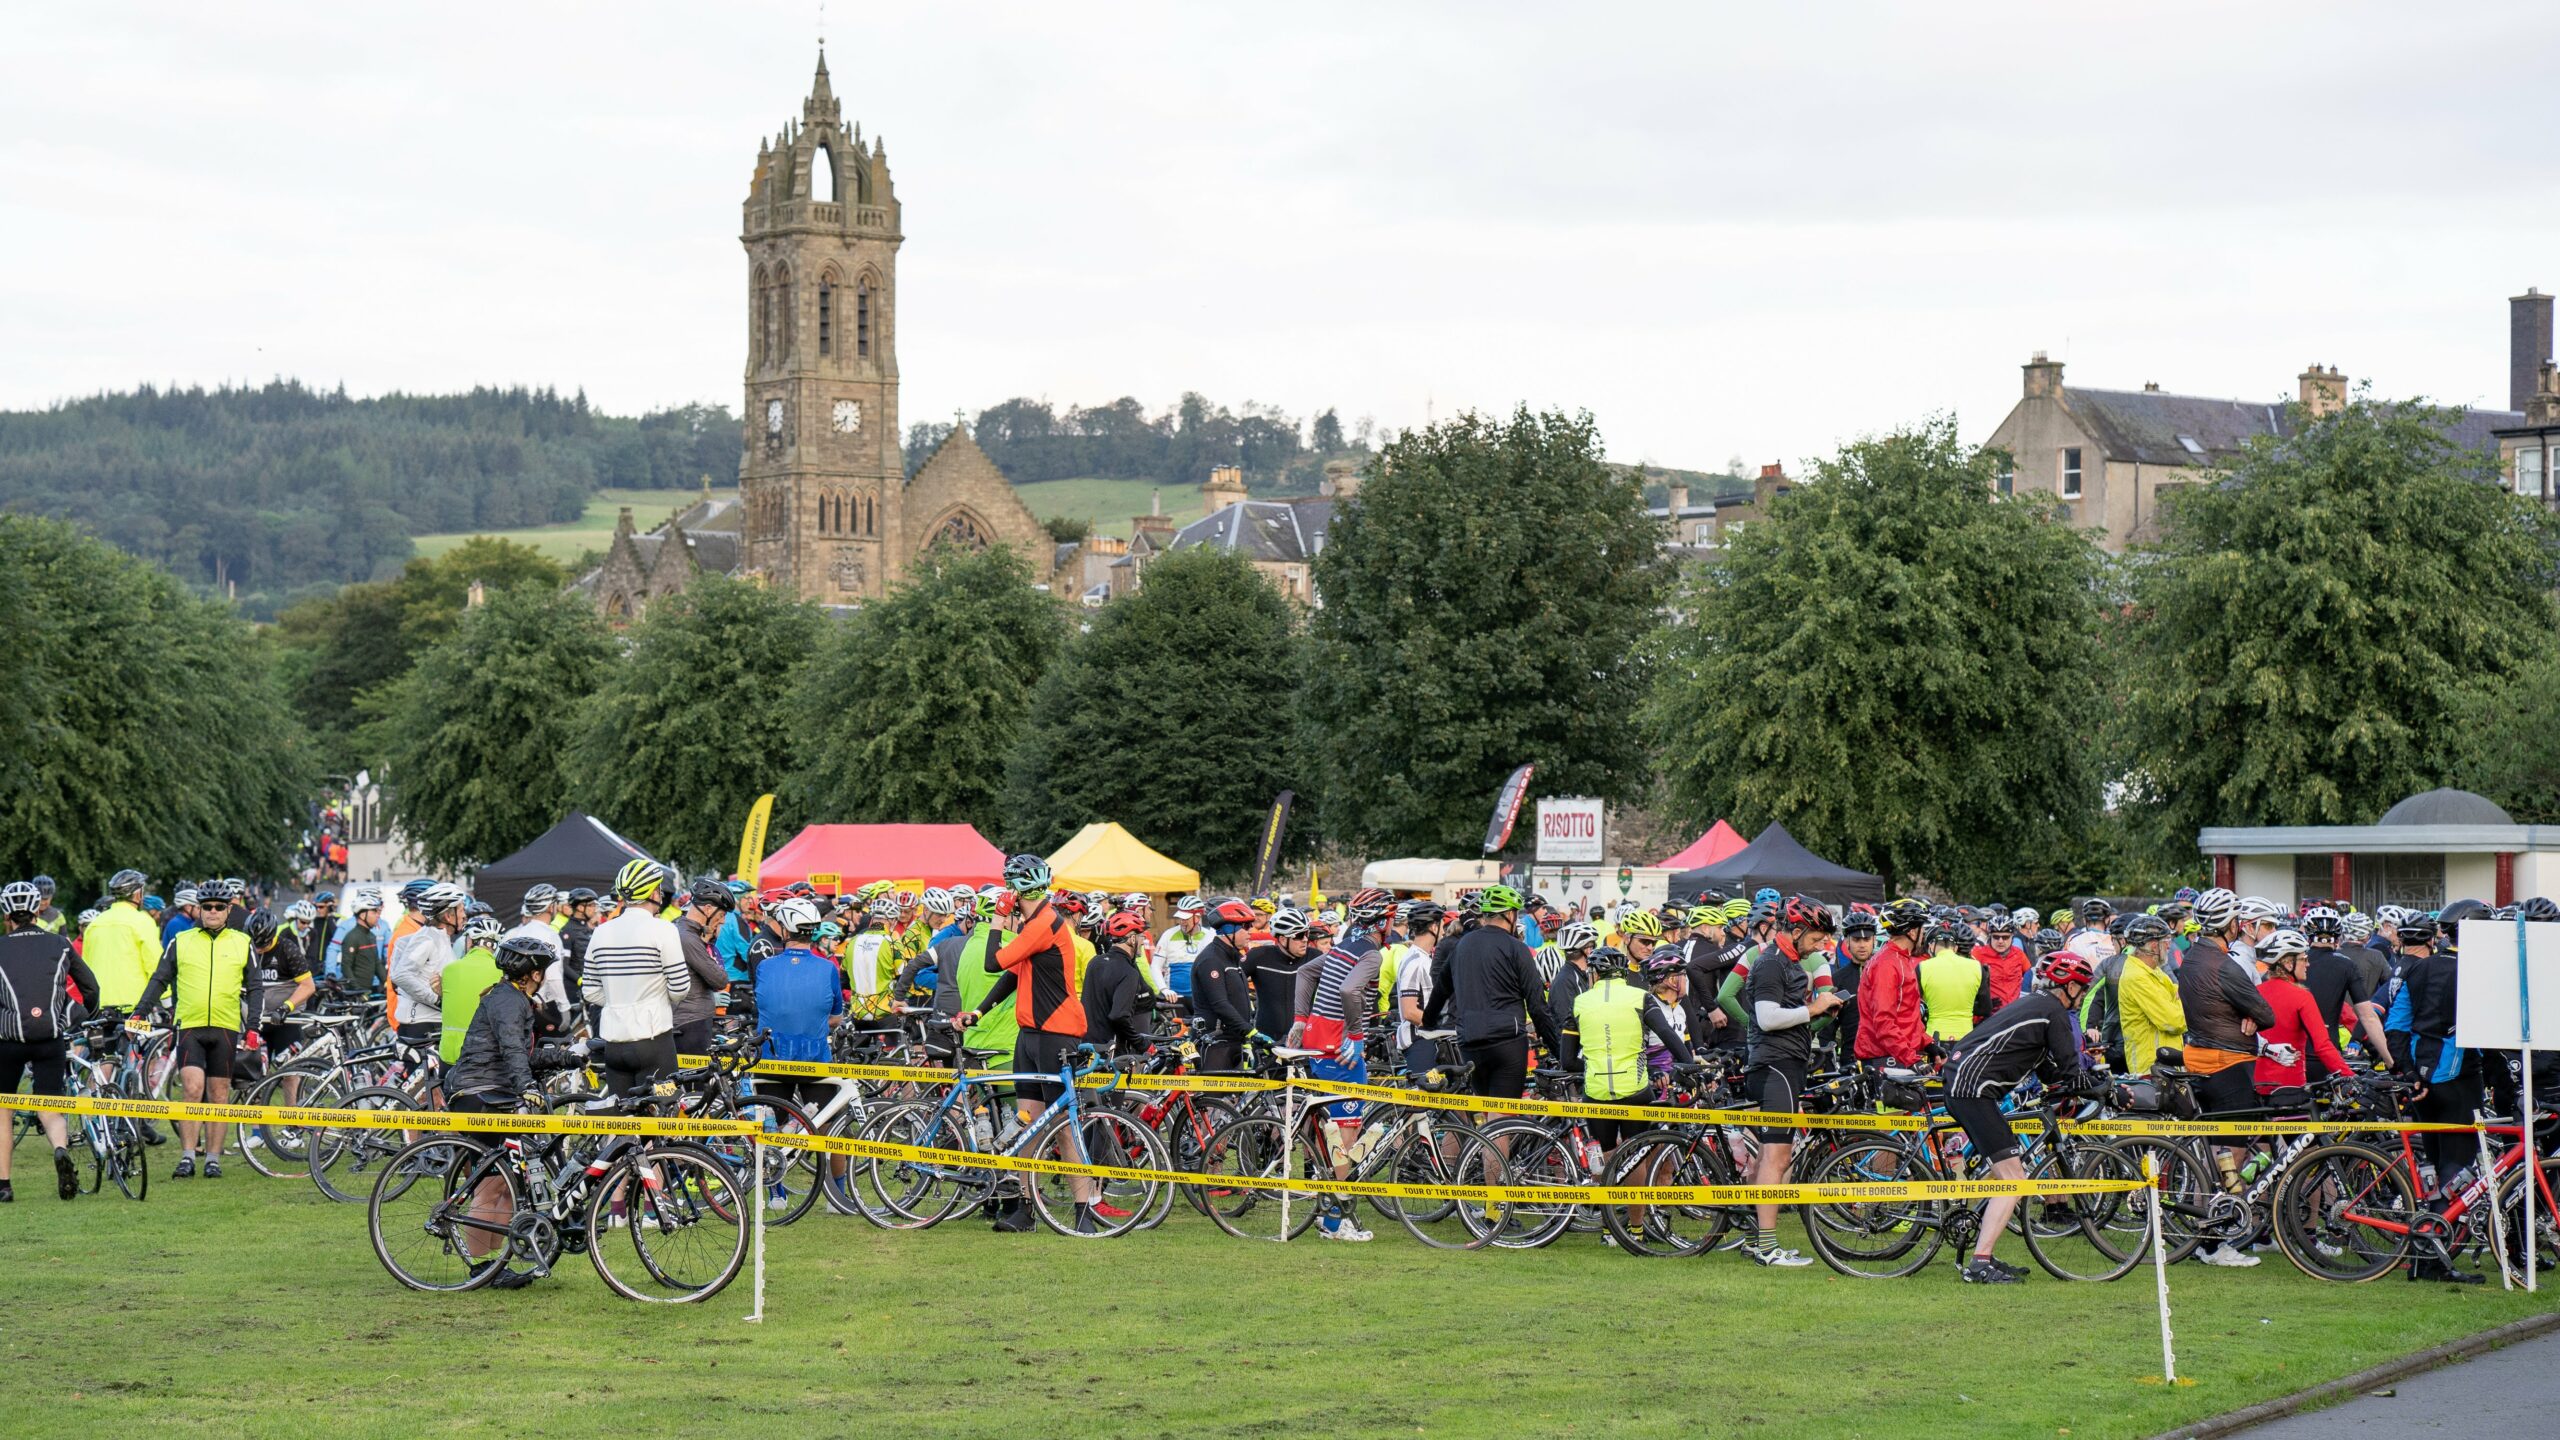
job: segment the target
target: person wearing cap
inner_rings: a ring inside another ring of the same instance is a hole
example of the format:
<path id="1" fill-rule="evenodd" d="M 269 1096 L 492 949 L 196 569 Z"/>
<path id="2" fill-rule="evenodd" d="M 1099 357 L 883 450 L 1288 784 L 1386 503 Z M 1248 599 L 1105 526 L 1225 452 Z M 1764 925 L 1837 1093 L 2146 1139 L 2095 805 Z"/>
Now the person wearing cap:
<path id="1" fill-rule="evenodd" d="M 340 981 L 348 991 L 368 997 L 381 994 L 387 977 L 381 916 L 382 904 L 377 890 L 361 888 L 349 892 L 349 913 L 339 929 L 335 950 Z"/>
<path id="2" fill-rule="evenodd" d="M 143 1017 L 165 992 L 172 998 L 182 1098 L 189 1102 L 227 1102 L 241 1034 L 253 1008 L 258 972 L 250 941 L 243 930 L 230 926 L 233 904 L 226 892 L 217 889 L 197 895 L 197 923 L 170 940 L 126 1023 L 130 1032 L 147 1035 L 149 1027 Z M 218 1180 L 225 1133 L 223 1122 L 177 1121 L 183 1152 L 172 1179 L 194 1177 L 199 1141 L 204 1145 L 204 1177 Z"/>
<path id="3" fill-rule="evenodd" d="M 1192 968 L 1201 950 L 1213 938 L 1203 924 L 1207 906 L 1199 894 L 1185 895 L 1174 907 L 1174 923 L 1162 933 L 1155 945 L 1155 961 L 1162 969 L 1163 988 L 1169 993 L 1190 999 Z"/>

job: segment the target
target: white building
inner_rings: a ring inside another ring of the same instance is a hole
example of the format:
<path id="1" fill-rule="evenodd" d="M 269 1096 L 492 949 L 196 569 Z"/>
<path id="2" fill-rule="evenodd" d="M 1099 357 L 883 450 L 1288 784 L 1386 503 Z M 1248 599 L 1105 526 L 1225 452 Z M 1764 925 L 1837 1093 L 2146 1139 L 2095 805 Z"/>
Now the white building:
<path id="1" fill-rule="evenodd" d="M 2351 898 L 2356 907 L 2369 912 L 2385 903 L 2432 910 L 2464 897 L 2502 906 L 2533 895 L 2560 896 L 2560 826 L 2519 825 L 2497 804 L 2468 790 L 2436 789 L 2407 798 L 2368 826 L 2216 827 L 2200 831 L 2199 846 L 2212 860 L 2216 884 L 2288 905 L 2307 899 Z"/>

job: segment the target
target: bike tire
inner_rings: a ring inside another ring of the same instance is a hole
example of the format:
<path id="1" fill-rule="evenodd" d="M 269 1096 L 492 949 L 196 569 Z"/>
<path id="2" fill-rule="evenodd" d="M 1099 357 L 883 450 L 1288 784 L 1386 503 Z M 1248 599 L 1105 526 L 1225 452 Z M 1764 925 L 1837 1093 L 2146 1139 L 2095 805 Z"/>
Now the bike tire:
<path id="1" fill-rule="evenodd" d="M 826 1158 L 817 1152 L 781 1146 L 763 1145 L 750 1136 L 708 1136 L 701 1142 L 740 1175 L 752 1178 L 755 1168 L 754 1149 L 763 1148 L 766 1195 L 757 1200 L 766 1207 L 767 1226 L 787 1226 L 805 1215 L 818 1199 L 817 1167 L 809 1162 Z M 811 1121 L 801 1106 L 777 1096 L 742 1095 L 733 1109 L 723 1105 L 715 1116 L 759 1122 L 765 1132 L 807 1137 L 813 1133 Z M 783 1202 L 778 1207 L 768 1203 L 777 1197 Z"/>
<path id="2" fill-rule="evenodd" d="M 2207 1242 L 2199 1221 L 2219 1189 L 2215 1169 L 2191 1144 L 2176 1139 L 2152 1137 L 2126 1137 L 2106 1142 L 2126 1157 L 2129 1174 L 2144 1176 L 2146 1158 L 2157 1164 L 2162 1239 L 2168 1264 L 2176 1264 L 2193 1256 Z"/>
<path id="3" fill-rule="evenodd" d="M 2560 1194 L 2560 1158 L 2545 1157 L 2538 1163 L 2546 1188 L 2533 1194 L 2534 1235 L 2529 1244 L 2525 1239 L 2523 1217 L 2526 1171 L 2521 1163 L 2507 1170 L 2498 1182 L 2494 1200 L 2503 1226 L 2506 1278 L 2521 1289 L 2531 1272 L 2547 1277 L 2560 1272 L 2560 1220 L 2548 1202 L 2553 1194 Z"/>
<path id="4" fill-rule="evenodd" d="M 339 1203 L 367 1203 L 371 1196 L 375 1178 L 398 1152 L 413 1142 L 403 1131 L 387 1129 L 329 1128 L 322 1131 L 328 1138 L 323 1149 L 313 1152 L 307 1173 L 322 1194 Z M 390 1110 L 413 1111 L 420 1107 L 402 1090 L 376 1087 L 354 1091 L 339 1108 L 372 1111 Z"/>
<path id="5" fill-rule="evenodd" d="M 594 1187 L 586 1206 L 589 1259 L 606 1286 L 626 1299 L 651 1304 L 696 1304 L 719 1293 L 735 1278 L 747 1256 L 750 1240 L 748 1183 L 711 1150 L 688 1142 L 652 1143 L 618 1159 Z M 618 1213 L 625 1223 L 612 1224 Z"/>
<path id="6" fill-rule="evenodd" d="M 1589 1183 L 1579 1160 L 1572 1155 L 1569 1137 L 1532 1119 L 1500 1119 L 1482 1126 L 1478 1133 L 1505 1156 L 1505 1184 L 1517 1186 L 1574 1185 Z M 1564 1235 L 1582 1207 L 1574 1202 L 1511 1202 L 1499 1207 L 1500 1226 L 1490 1241 L 1495 1248 L 1520 1250 L 1542 1248 Z"/>
<path id="7" fill-rule="evenodd" d="M 1425 1126 L 1404 1138 L 1384 1168 L 1387 1177 L 1396 1183 L 1434 1186 L 1508 1183 L 1507 1165 L 1500 1153 L 1470 1125 Z M 1433 1203 L 1392 1199 L 1380 1205 L 1412 1238 L 1430 1248 L 1471 1251 L 1488 1247 L 1500 1226 L 1499 1207 L 1491 1202 L 1455 1199 Z"/>
<path id="8" fill-rule="evenodd" d="M 876 1225 L 891 1230 L 925 1230 L 988 1198 L 993 1172 L 905 1159 L 857 1159 L 853 1182 L 861 1215 Z M 875 1108 L 858 1137 L 867 1141 L 973 1152 L 978 1148 L 955 1109 L 937 1118 L 937 1102 L 915 1101 Z"/>
<path id="9" fill-rule="evenodd" d="M 510 1222 L 521 1206 L 521 1194 L 511 1169 L 501 1162 L 497 1148 L 467 1135 L 433 1134 L 407 1145 L 380 1167 L 368 1203 L 367 1227 L 375 1255 L 390 1275 L 407 1288 L 438 1293 L 456 1293 L 479 1288 L 496 1277 L 508 1249 L 503 1226 L 495 1234 L 468 1222 L 476 1193 L 484 1183 L 503 1183 Z M 474 1236 L 488 1248 L 473 1252 Z"/>
<path id="10" fill-rule="evenodd" d="M 2019 1197 L 2017 1220 L 2030 1256 L 2055 1279 L 2105 1283 L 2122 1277 L 2147 1258 L 2149 1247 L 2148 1211 L 2155 1192 L 2144 1190 L 2055 1196 L 2047 1200 L 2032 1194 Z M 2077 1145 L 2045 1147 L 2030 1168 L 2029 1179 L 2142 1180 L 2139 1170 L 2128 1170 L 2129 1156 L 2109 1145 Z M 2120 1222 L 2128 1216 L 2133 1221 L 2129 1233 Z"/>
<path id="11" fill-rule="evenodd" d="M 1945 1243 L 1946 1201 L 1881 1197 L 1867 1201 L 1811 1203 L 1801 1207 L 1801 1217 L 1814 1254 L 1837 1272 L 1854 1278 L 1889 1279 L 1912 1275 L 1929 1265 Z M 1940 1178 L 1928 1160 L 1900 1141 L 1881 1137 L 1849 1141 L 1831 1152 L 1813 1183 L 1834 1184 L 1931 1181 Z"/>
<path id="12" fill-rule="evenodd" d="M 1154 1209 L 1165 1181 L 1130 1177 L 1087 1177 L 1096 1188 L 1095 1230 L 1078 1231 L 1073 1177 L 1060 1174 L 1025 1174 L 1037 1218 L 1054 1232 L 1078 1240 L 1115 1238 L 1140 1228 Z M 1163 1173 L 1168 1167 L 1159 1138 L 1134 1116 L 1116 1107 L 1080 1107 L 1073 1131 L 1085 1163 Z M 1062 1123 L 1049 1127 L 1031 1154 L 1037 1158 L 1077 1161 L 1067 1144 L 1069 1125 Z M 1118 1216 L 1101 1214 L 1100 1204 L 1124 1212 Z"/>
<path id="13" fill-rule="evenodd" d="M 2408 1258 L 2413 1243 L 2406 1229 L 2421 1220 L 2420 1196 L 2397 1158 L 2361 1141 L 2343 1140 L 2318 1144 L 2297 1157 L 2277 1189 L 2272 1205 L 2278 1246 L 2306 1275 L 2339 1283 L 2365 1283 L 2395 1269 Z"/>
<path id="14" fill-rule="evenodd" d="M 1214 1176 L 1289 1183 L 1284 1207 L 1282 1190 L 1260 1186 L 1219 1186 L 1210 1182 L 1196 1186 L 1210 1218 L 1222 1231 L 1237 1238 L 1281 1242 L 1298 1239 L 1314 1224 L 1319 1206 L 1318 1188 L 1309 1175 L 1310 1147 L 1288 1144 L 1279 1115 L 1248 1113 L 1213 1134 L 1205 1146 L 1201 1173 Z"/>
<path id="15" fill-rule="evenodd" d="M 1607 1181 L 1612 1186 L 1705 1186 L 1734 1184 L 1729 1158 L 1717 1138 L 1690 1128 L 1649 1130 L 1623 1139 L 1612 1156 Z M 1623 1253 L 1643 1258 L 1674 1258 L 1708 1253 L 1721 1244 L 1737 1225 L 1750 1222 L 1733 1207 L 1698 1205 L 1600 1206 L 1607 1231 Z M 1645 1211 L 1641 1223 L 1629 1216 L 1631 1207 Z"/>

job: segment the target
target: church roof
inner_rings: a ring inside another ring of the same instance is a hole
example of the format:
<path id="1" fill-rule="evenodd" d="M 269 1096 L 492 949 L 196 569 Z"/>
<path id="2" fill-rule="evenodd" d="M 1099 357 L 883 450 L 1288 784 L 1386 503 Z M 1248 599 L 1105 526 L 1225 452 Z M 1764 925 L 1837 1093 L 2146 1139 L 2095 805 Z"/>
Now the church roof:
<path id="1" fill-rule="evenodd" d="M 739 502 L 734 496 L 704 498 L 696 501 L 676 516 L 674 523 L 688 534 L 698 537 L 707 532 L 724 532 L 734 535 L 740 531 L 742 524 L 742 513 Z"/>
<path id="2" fill-rule="evenodd" d="M 1328 532 L 1335 502 L 1325 498 L 1284 501 L 1245 501 L 1223 508 L 1178 531 L 1166 546 L 1169 551 L 1209 545 L 1261 561 L 1308 563 L 1321 551 Z"/>
<path id="3" fill-rule="evenodd" d="M 741 537 L 736 530 L 720 531 L 695 531 L 688 529 L 685 533 L 691 549 L 696 571 L 725 574 L 732 574 L 738 569 L 742 559 Z"/>

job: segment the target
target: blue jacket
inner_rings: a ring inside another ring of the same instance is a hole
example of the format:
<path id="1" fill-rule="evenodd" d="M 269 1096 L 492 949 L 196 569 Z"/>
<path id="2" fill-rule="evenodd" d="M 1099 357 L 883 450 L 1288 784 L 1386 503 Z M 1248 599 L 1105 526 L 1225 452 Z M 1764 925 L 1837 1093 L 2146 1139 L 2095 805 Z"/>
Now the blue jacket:
<path id="1" fill-rule="evenodd" d="M 762 1054 L 777 1059 L 823 1061 L 831 1059 L 828 1031 L 831 1019 L 847 1010 L 842 975 L 834 962 L 807 947 L 796 945 L 765 958 L 755 969 L 754 982 L 758 1023 L 771 1032 Z"/>

